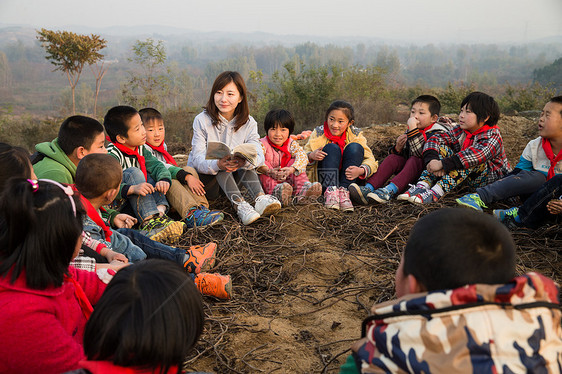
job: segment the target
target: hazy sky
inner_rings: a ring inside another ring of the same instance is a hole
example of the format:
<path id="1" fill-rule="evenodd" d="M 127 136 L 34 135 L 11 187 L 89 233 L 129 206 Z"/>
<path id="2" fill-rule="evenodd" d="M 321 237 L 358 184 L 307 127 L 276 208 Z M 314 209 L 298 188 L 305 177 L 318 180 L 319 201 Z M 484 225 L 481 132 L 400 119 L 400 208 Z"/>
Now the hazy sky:
<path id="1" fill-rule="evenodd" d="M 101 26 L 165 25 L 203 31 L 217 31 L 226 33 L 259 31 L 283 35 L 289 34 L 331 36 L 361 36 L 410 41 L 424 40 L 428 42 L 452 41 L 465 42 L 525 42 L 539 38 L 562 34 L 562 0 L 326 0 L 133 0 L 0 0 L 0 24 L 24 24 L 39 28 L 64 29 L 70 25 Z"/>

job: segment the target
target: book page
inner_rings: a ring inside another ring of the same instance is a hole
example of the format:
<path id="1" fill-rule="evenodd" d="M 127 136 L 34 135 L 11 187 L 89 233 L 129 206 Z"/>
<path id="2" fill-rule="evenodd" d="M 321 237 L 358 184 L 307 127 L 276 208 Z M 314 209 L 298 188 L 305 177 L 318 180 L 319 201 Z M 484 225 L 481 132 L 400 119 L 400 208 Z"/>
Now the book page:
<path id="1" fill-rule="evenodd" d="M 208 142 L 207 146 L 206 159 L 221 159 L 226 156 L 231 155 L 232 155 L 230 148 L 224 143 L 222 142 Z"/>

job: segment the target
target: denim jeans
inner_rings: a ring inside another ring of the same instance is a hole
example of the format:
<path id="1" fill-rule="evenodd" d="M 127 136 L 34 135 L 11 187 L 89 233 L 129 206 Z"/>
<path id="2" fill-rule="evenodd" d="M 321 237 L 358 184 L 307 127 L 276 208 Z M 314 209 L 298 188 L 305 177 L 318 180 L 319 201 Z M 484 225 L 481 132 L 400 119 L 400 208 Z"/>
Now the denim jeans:
<path id="1" fill-rule="evenodd" d="M 169 208 L 169 205 L 165 197 L 162 193 L 155 191 L 154 193 L 144 196 L 133 194 L 127 196 L 127 201 L 122 208 L 121 211 L 132 211 L 137 219 L 141 222 L 145 221 L 148 218 L 160 214 L 156 206 L 163 205 Z M 145 180 L 144 175 L 140 169 L 133 167 L 123 170 L 123 183 L 130 185 L 135 185 L 147 182 L 154 186 L 155 182 L 149 174 Z"/>
<path id="2" fill-rule="evenodd" d="M 346 145 L 342 154 L 339 146 L 334 143 L 330 143 L 325 145 L 322 150 L 327 153 L 326 157 L 318 163 L 318 176 L 319 180 L 322 185 L 324 190 L 328 187 L 333 186 L 339 186 L 347 188 L 350 184 L 355 182 L 356 179 L 350 180 L 345 177 L 345 170 L 350 166 L 359 166 L 362 164 L 364 157 L 364 148 L 358 143 L 350 143 Z"/>
<path id="3" fill-rule="evenodd" d="M 545 183 L 546 177 L 543 173 L 534 170 L 532 171 L 517 169 L 514 172 L 510 173 L 503 178 L 496 181 L 483 187 L 476 189 L 476 192 L 484 203 L 487 204 L 517 196 L 524 195 L 526 196 L 535 192 Z"/>
<path id="4" fill-rule="evenodd" d="M 536 192 L 531 195 L 519 209 L 518 214 L 523 225 L 527 227 L 536 229 L 547 220 L 555 218 L 556 216 L 549 213 L 547 207 L 548 201 L 558 199 L 562 196 L 562 175 L 556 175 L 541 186 Z"/>
<path id="5" fill-rule="evenodd" d="M 133 244 L 141 249 L 146 254 L 145 256 L 149 258 L 159 258 L 173 261 L 181 265 L 183 265 L 185 261 L 185 257 L 186 253 L 185 250 L 169 246 L 152 240 L 136 230 L 125 228 L 120 228 L 114 231 L 128 238 Z"/>

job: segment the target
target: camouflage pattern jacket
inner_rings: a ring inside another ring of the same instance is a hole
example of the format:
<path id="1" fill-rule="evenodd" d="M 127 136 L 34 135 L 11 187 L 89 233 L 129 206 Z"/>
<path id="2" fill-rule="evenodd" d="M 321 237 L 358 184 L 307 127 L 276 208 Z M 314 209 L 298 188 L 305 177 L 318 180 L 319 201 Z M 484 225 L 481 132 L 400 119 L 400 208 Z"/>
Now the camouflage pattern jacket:
<path id="1" fill-rule="evenodd" d="M 372 308 L 372 315 L 363 322 L 363 338 L 352 346 L 354 360 L 361 373 L 526 373 L 562 373 L 562 347 L 561 312 L 558 297 L 558 286 L 551 280 L 534 272 L 514 278 L 510 283 L 503 285 L 472 285 L 450 290 L 408 295 L 399 299 L 376 305 Z"/>

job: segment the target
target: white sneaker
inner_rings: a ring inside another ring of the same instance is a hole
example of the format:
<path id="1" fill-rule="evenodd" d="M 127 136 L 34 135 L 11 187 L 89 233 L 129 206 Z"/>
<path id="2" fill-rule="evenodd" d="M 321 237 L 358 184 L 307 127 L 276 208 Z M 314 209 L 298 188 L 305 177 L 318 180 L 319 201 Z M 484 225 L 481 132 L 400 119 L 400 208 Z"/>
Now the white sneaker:
<path id="1" fill-rule="evenodd" d="M 271 195 L 261 195 L 256 198 L 255 203 L 255 211 L 258 212 L 261 216 L 265 216 L 270 215 L 275 213 L 281 209 L 281 203 L 278 199 Z"/>
<path id="2" fill-rule="evenodd" d="M 244 225 L 248 225 L 260 218 L 260 214 L 248 203 L 245 200 L 240 202 L 234 202 L 237 206 L 237 212 L 238 216 Z"/>

